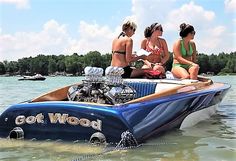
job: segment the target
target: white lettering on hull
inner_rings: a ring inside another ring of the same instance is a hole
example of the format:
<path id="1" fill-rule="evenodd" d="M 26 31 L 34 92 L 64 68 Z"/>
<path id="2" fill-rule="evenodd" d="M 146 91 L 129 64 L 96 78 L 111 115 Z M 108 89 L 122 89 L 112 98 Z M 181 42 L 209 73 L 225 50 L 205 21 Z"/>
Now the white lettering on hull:
<path id="1" fill-rule="evenodd" d="M 48 113 L 49 120 L 51 124 L 57 124 L 55 123 L 64 124 L 68 124 L 74 126 L 81 125 L 79 126 L 86 127 L 90 127 L 96 130 L 102 131 L 102 121 L 98 119 L 96 121 L 92 121 L 86 118 L 78 118 L 73 116 L 69 116 L 69 114 L 53 113 Z M 35 116 L 29 116 L 27 117 L 23 115 L 20 115 L 16 117 L 15 122 L 16 125 L 31 124 L 40 123 L 44 123 L 44 115 L 41 113 L 40 113 Z"/>

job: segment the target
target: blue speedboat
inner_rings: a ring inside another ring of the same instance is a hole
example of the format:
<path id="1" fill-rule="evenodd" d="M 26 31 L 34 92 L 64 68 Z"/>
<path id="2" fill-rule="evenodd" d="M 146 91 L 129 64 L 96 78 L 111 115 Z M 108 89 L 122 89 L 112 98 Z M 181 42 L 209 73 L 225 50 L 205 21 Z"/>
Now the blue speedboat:
<path id="1" fill-rule="evenodd" d="M 213 83 L 210 79 L 202 78 L 195 80 L 161 79 L 157 80 L 145 79 L 121 79 L 122 70 L 113 68 L 113 72 L 106 72 L 106 78 L 101 77 L 102 72 L 98 70 L 98 72 L 87 74 L 84 80 L 77 84 L 71 85 L 61 88 L 25 102 L 13 105 L 5 110 L 0 116 L 0 137 L 7 137 L 19 139 L 21 138 L 30 139 L 50 139 L 55 140 L 59 139 L 68 141 L 85 140 L 93 142 L 97 141 L 102 142 L 117 143 L 123 140 L 128 142 L 132 139 L 139 143 L 144 141 L 149 138 L 160 134 L 163 132 L 173 128 L 184 128 L 195 124 L 201 120 L 202 113 L 209 116 L 213 114 L 215 105 L 219 104 L 231 86 L 223 83 Z M 191 116 L 197 118 L 192 122 Z M 89 73 L 88 68 L 85 72 Z"/>

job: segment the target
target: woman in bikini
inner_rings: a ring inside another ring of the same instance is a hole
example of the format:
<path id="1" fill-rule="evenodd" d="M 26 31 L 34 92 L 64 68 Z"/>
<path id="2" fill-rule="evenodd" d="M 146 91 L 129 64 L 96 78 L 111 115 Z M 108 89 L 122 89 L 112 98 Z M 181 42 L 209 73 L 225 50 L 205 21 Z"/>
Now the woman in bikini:
<path id="1" fill-rule="evenodd" d="M 151 53 L 147 58 L 144 62 L 142 69 L 151 69 L 159 71 L 163 74 L 165 73 L 165 69 L 164 65 L 165 65 L 169 58 L 169 54 L 167 44 L 165 40 L 165 39 L 158 37 L 161 36 L 162 36 L 163 30 L 161 24 L 157 23 L 153 23 L 151 26 L 146 28 L 144 32 L 144 34 L 145 38 L 141 41 L 141 48 Z"/>
<path id="2" fill-rule="evenodd" d="M 180 31 L 179 36 L 180 34 L 181 39 L 177 40 L 174 44 L 173 49 L 173 63 L 172 72 L 175 77 L 183 79 L 192 79 L 196 80 L 197 78 L 198 73 L 199 69 L 199 65 L 197 64 L 196 63 L 197 52 L 196 51 L 196 46 L 194 42 L 192 41 L 194 38 L 195 33 L 194 28 L 193 26 L 188 24 L 182 23 L 180 26 Z"/>
<path id="3" fill-rule="evenodd" d="M 140 59 L 145 59 L 146 57 L 145 55 L 139 56 L 133 55 L 132 52 L 133 45 L 133 41 L 130 37 L 134 35 L 137 25 L 135 23 L 129 20 L 126 20 L 122 26 L 122 31 L 119 36 L 114 39 L 112 43 L 112 57 L 111 66 L 113 66 L 122 67 L 124 70 L 124 75 L 123 73 L 122 77 L 125 78 L 142 77 L 144 75 L 144 71 L 141 69 L 139 69 L 131 68 L 129 64 L 132 62 L 134 62 Z"/>

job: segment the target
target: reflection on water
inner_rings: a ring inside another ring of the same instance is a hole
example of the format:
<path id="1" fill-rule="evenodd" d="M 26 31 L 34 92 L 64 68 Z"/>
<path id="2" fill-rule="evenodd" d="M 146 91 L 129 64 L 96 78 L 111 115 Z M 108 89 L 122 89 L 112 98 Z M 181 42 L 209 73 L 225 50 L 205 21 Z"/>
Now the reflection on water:
<path id="1" fill-rule="evenodd" d="M 43 141 L 44 142 L 38 141 L 17 140 L 1 139 L 0 142 L 0 160 L 68 160 L 68 156 L 73 157 L 77 157 L 81 155 L 87 156 L 92 155 L 100 154 L 104 151 L 104 147 L 100 146 L 95 146 L 84 143 L 67 143 L 63 142 Z"/>
<path id="2" fill-rule="evenodd" d="M 60 141 L 40 141 L 14 140 L 0 139 L 0 161 L 30 161 L 34 160 L 41 161 L 59 161 L 82 160 L 90 160 L 95 161 L 99 160 L 106 161 L 154 161 L 184 161 L 193 161 L 197 160 L 206 161 L 214 161 L 223 160 L 232 161 L 236 160 L 236 122 L 236 76 L 226 76 L 224 77 L 212 77 L 213 81 L 230 83 L 232 87 L 222 102 L 217 109 L 217 114 L 207 120 L 202 121 L 193 127 L 188 128 L 181 130 L 176 129 L 165 133 L 158 137 L 152 138 L 144 143 L 139 148 L 120 150 L 114 150 L 113 145 L 103 146 L 95 146 L 82 142 L 69 143 Z M 0 112 L 12 104 L 27 100 L 54 89 L 66 85 L 77 83 L 77 82 L 83 78 L 73 77 L 50 77 L 42 82 L 28 82 L 20 81 L 18 82 L 16 77 L 5 78 L 0 77 Z"/>

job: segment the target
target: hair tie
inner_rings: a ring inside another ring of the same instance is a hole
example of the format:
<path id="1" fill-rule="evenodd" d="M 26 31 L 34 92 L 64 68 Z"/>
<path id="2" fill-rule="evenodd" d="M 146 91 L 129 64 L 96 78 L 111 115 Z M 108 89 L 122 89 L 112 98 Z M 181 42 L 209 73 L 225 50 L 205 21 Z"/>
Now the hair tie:
<path id="1" fill-rule="evenodd" d="M 119 34 L 118 39 L 120 36 L 124 36 L 123 37 L 127 34 L 123 31 Z"/>

